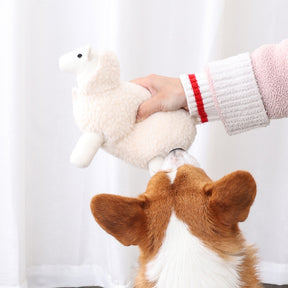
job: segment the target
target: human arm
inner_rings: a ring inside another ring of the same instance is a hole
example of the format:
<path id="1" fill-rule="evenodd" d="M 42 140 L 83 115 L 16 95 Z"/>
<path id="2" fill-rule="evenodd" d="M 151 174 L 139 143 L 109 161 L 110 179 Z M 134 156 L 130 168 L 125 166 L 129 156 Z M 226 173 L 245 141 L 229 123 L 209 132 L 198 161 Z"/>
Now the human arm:
<path id="1" fill-rule="evenodd" d="M 184 88 L 186 97 L 186 105 L 188 106 L 190 114 L 198 119 L 201 123 L 213 120 L 221 119 L 226 129 L 227 133 L 231 135 L 255 128 L 269 125 L 269 119 L 288 117 L 288 39 L 279 44 L 273 45 L 265 45 L 257 49 L 252 54 L 246 53 L 222 60 L 209 63 L 203 72 L 187 75 L 180 75 L 181 81 Z M 173 94 L 173 89 L 168 93 Z M 141 105 L 138 110 L 141 112 Z"/>

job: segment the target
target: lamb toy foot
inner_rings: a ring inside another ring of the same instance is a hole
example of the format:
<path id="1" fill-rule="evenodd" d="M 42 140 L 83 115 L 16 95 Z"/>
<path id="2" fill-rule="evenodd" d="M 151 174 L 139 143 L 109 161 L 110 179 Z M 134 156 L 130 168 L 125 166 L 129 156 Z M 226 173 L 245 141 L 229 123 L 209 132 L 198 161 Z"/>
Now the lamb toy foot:
<path id="1" fill-rule="evenodd" d="M 103 139 L 100 135 L 93 133 L 84 133 L 80 138 L 71 154 L 70 158 L 70 162 L 76 166 L 80 168 L 83 168 L 89 166 L 94 156 L 103 143 Z"/>
<path id="2" fill-rule="evenodd" d="M 154 158 L 150 161 L 148 166 L 149 170 L 149 173 L 151 177 L 155 174 L 160 171 L 171 171 L 176 168 L 176 169 L 183 165 L 188 164 L 195 166 L 200 168 L 200 165 L 198 161 L 188 152 L 181 148 L 176 148 L 172 150 L 171 150 L 167 156 L 165 158 L 158 156 Z"/>
<path id="3" fill-rule="evenodd" d="M 171 112 L 159 112 L 136 124 L 136 114 L 140 104 L 151 97 L 150 91 L 132 82 L 124 82 L 120 80 L 120 65 L 115 53 L 110 51 L 97 51 L 89 46 L 85 46 L 63 55 L 59 60 L 60 70 L 77 73 L 77 87 L 72 90 L 73 112 L 76 124 L 83 133 L 71 155 L 71 162 L 79 167 L 87 167 L 100 147 L 109 153 L 137 167 L 150 170 L 151 175 L 160 170 L 164 159 L 172 149 L 180 147 L 187 151 L 193 142 L 196 134 L 196 120 L 190 116 L 188 112 L 182 109 Z"/>
<path id="4" fill-rule="evenodd" d="M 169 152 L 168 156 L 164 159 L 163 164 L 161 168 L 162 171 L 167 171 L 172 172 L 170 171 L 176 170 L 181 166 L 187 164 L 195 166 L 200 168 L 200 165 L 198 161 L 190 154 L 186 151 L 180 148 L 176 148 Z"/>

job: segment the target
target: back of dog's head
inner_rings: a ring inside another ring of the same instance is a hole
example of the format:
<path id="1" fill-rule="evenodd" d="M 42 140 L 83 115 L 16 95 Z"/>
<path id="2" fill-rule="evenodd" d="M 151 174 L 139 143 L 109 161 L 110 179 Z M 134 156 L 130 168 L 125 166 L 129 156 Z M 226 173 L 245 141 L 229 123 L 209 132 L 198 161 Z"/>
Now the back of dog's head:
<path id="1" fill-rule="evenodd" d="M 149 260 L 155 256 L 162 244 L 166 229 L 170 220 L 172 213 L 175 213 L 176 217 L 185 223 L 192 234 L 200 239 L 212 248 L 219 250 L 224 249 L 229 242 L 235 242 L 239 233 L 238 224 L 246 219 L 256 194 L 256 185 L 254 179 L 248 172 L 238 171 L 230 174 L 215 182 L 210 179 L 202 169 L 189 165 L 179 167 L 176 174 L 163 172 L 157 173 L 150 181 L 145 192 L 137 198 L 131 198 L 106 194 L 96 195 L 91 202 L 91 210 L 96 220 L 103 229 L 125 245 L 138 245 L 142 253 L 142 258 Z"/>

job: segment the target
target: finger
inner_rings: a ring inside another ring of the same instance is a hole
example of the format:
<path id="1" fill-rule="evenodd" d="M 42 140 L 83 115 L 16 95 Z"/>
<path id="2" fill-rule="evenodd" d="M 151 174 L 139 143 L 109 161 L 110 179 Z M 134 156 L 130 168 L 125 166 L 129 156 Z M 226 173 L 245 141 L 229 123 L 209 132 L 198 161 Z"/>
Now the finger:
<path id="1" fill-rule="evenodd" d="M 152 114 L 161 111 L 161 100 L 156 97 L 152 97 L 145 101 L 141 104 L 140 105 L 138 109 L 136 118 L 137 122 L 142 121 L 150 116 Z"/>
<path id="2" fill-rule="evenodd" d="M 141 77 L 143 78 L 139 78 L 131 80 L 130 82 L 134 83 L 143 87 L 150 91 L 151 94 L 152 87 L 150 81 L 149 82 L 148 77 Z"/>

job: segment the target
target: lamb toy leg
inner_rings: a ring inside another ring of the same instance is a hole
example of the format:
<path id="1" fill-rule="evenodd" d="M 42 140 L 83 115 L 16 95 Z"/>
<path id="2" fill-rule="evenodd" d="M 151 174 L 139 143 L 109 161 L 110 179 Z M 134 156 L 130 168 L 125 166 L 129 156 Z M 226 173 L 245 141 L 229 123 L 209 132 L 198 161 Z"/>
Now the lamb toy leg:
<path id="1" fill-rule="evenodd" d="M 176 149 L 171 150 L 168 155 L 164 158 L 160 156 L 156 156 L 151 160 L 150 161 L 148 165 L 149 173 L 151 177 L 159 171 L 171 171 L 176 169 L 185 164 L 189 164 L 194 166 L 196 167 L 200 167 L 200 165 L 196 159 L 186 151 L 184 149 L 178 148 L 174 148 Z"/>
<path id="2" fill-rule="evenodd" d="M 94 156 L 103 143 L 103 138 L 100 134 L 92 133 L 84 133 L 80 138 L 77 143 L 70 157 L 70 162 L 80 168 L 83 168 L 89 166 Z"/>

